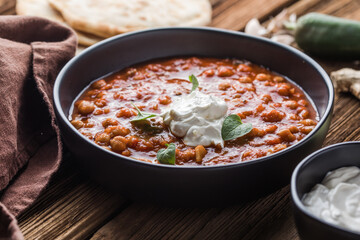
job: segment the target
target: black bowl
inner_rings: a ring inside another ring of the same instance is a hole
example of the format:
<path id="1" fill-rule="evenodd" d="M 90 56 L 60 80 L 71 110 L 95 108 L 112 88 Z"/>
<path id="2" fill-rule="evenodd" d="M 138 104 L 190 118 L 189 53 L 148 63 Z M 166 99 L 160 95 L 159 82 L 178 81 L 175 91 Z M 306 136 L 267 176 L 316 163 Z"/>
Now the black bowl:
<path id="1" fill-rule="evenodd" d="M 271 192 L 289 183 L 292 171 L 300 160 L 321 146 L 329 127 L 333 104 L 334 93 L 332 83 L 323 69 L 314 61 L 306 55 L 293 48 L 264 39 L 251 36 L 238 32 L 208 28 L 163 28 L 135 32 L 114 37 L 101 42 L 87 49 L 70 61 L 62 70 L 57 78 L 54 89 L 54 99 L 57 118 L 64 141 L 68 147 L 76 156 L 76 160 L 84 170 L 96 181 L 113 190 L 120 192 L 131 199 L 142 200 L 171 205 L 218 205 L 246 201 Z M 267 67 L 292 79 L 306 91 L 313 101 L 320 115 L 320 121 L 314 130 L 298 143 L 282 151 L 269 156 L 246 162 L 217 166 L 192 167 L 186 166 L 175 166 L 151 164 L 125 157 L 104 149 L 83 136 L 69 123 L 68 116 L 71 105 L 76 96 L 93 80 L 131 65 L 148 60 L 176 56 L 208 56 L 221 58 L 230 57 L 248 60 Z"/>
<path id="2" fill-rule="evenodd" d="M 345 142 L 343 143 L 335 144 L 317 151 L 306 158 L 297 166 L 293 173 L 291 181 L 291 192 L 296 225 L 301 239 L 312 240 L 326 239 L 327 240 L 350 240 L 360 239 L 360 234 L 326 222 L 310 213 L 305 207 L 301 201 L 305 193 L 309 192 L 316 184 L 321 182 L 325 176 L 327 172 L 334 170 L 341 167 L 352 166 L 360 167 L 360 142 Z"/>

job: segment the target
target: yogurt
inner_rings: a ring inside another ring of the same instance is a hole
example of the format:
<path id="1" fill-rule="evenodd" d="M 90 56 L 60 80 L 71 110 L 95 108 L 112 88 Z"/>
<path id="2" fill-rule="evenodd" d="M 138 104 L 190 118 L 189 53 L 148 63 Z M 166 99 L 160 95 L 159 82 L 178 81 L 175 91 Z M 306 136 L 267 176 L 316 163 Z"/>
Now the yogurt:
<path id="1" fill-rule="evenodd" d="M 195 146 L 200 145 L 207 146 L 220 144 L 223 148 L 224 142 L 221 135 L 221 131 L 222 125 L 227 113 L 228 107 L 225 101 L 217 97 L 202 93 L 197 90 L 187 95 L 182 96 L 176 99 L 162 115 L 165 124 L 169 126 L 171 132 L 178 137 L 182 137 L 185 144 L 189 146 Z"/>
<path id="2" fill-rule="evenodd" d="M 328 173 L 321 184 L 317 184 L 310 192 L 304 195 L 302 201 L 309 211 L 318 217 L 326 221 L 348 229 L 360 232 L 360 168 L 353 166 L 351 167 L 345 167 L 337 169 Z"/>

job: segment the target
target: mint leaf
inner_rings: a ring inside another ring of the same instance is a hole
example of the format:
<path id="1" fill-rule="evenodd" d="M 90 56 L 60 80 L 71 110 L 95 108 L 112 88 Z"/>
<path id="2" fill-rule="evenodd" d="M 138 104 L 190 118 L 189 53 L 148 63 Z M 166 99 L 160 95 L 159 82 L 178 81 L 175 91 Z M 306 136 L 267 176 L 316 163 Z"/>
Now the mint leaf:
<path id="1" fill-rule="evenodd" d="M 197 88 L 199 85 L 198 79 L 192 74 L 193 75 L 189 76 L 189 80 L 193 85 L 192 84 L 192 88 L 191 92 L 192 92 L 197 89 Z"/>
<path id="2" fill-rule="evenodd" d="M 136 117 L 130 120 L 130 122 L 145 120 L 151 118 L 158 116 L 156 115 L 158 114 L 144 112 L 140 111 L 140 110 L 135 104 L 131 103 L 137 111 L 138 113 Z"/>
<path id="3" fill-rule="evenodd" d="M 175 165 L 175 155 L 176 145 L 173 143 L 169 143 L 171 144 L 166 144 L 167 148 L 165 149 L 160 149 L 157 153 L 157 159 L 160 163 L 164 164 L 168 164 Z"/>
<path id="4" fill-rule="evenodd" d="M 251 131 L 252 129 L 252 124 L 250 123 L 242 123 L 241 119 L 238 115 L 234 114 L 233 114 L 226 117 L 223 123 L 221 131 L 221 134 L 224 141 L 228 140 L 232 140 L 245 135 Z"/>

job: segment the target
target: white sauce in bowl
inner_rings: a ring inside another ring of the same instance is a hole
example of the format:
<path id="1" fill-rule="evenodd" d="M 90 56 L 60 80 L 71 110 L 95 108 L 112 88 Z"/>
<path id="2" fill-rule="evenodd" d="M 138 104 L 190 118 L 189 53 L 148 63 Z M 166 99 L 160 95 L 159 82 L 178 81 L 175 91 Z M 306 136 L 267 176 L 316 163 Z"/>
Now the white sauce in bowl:
<path id="1" fill-rule="evenodd" d="M 353 166 L 351 167 L 343 167 L 327 173 L 327 174 L 321 184 L 316 184 L 314 188 L 309 193 L 305 194 L 302 200 L 303 203 L 308 210 L 316 216 L 330 223 L 352 230 L 360 232 L 360 168 Z"/>
<path id="2" fill-rule="evenodd" d="M 180 97 L 172 103 L 167 111 L 162 114 L 165 124 L 169 125 L 171 132 L 178 137 L 182 137 L 185 144 L 189 146 L 195 146 L 200 145 L 207 146 L 220 144 L 223 148 L 224 142 L 221 135 L 221 131 L 222 125 L 227 113 L 228 107 L 225 101 L 217 97 L 202 93 L 197 90 L 189 94 Z"/>

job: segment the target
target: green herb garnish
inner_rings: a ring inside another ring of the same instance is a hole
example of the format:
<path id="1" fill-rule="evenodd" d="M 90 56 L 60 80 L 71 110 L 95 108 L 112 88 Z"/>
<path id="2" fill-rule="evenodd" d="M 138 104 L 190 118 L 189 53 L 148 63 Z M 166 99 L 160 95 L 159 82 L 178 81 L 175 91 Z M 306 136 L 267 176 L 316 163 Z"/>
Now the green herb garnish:
<path id="1" fill-rule="evenodd" d="M 242 123 L 241 119 L 238 115 L 234 114 L 227 116 L 224 121 L 222 126 L 221 133 L 223 140 L 232 140 L 245 135 L 251 131 L 252 129 L 252 124 L 250 123 Z"/>
<path id="2" fill-rule="evenodd" d="M 193 75 L 189 76 L 189 80 L 192 84 L 192 88 L 191 92 L 192 92 L 197 89 L 197 88 L 199 85 L 198 79 L 192 74 Z"/>
<path id="3" fill-rule="evenodd" d="M 135 104 L 131 103 L 137 111 L 138 113 L 136 117 L 129 121 L 131 122 L 144 120 L 155 117 L 158 115 L 153 113 L 142 112 Z"/>
<path id="4" fill-rule="evenodd" d="M 160 149 L 157 153 L 157 158 L 160 163 L 164 164 L 168 164 L 175 165 L 175 155 L 176 145 L 173 143 L 169 143 L 171 144 L 166 144 L 167 148 L 165 149 Z"/>

